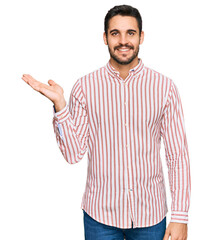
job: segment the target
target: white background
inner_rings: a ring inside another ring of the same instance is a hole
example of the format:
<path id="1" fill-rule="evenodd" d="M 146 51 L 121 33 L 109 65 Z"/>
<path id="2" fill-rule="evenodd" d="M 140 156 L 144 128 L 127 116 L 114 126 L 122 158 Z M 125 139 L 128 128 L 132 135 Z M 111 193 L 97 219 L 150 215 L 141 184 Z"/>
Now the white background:
<path id="1" fill-rule="evenodd" d="M 24 73 L 30 74 L 35 78 L 45 83 L 52 78 L 64 88 L 67 101 L 74 82 L 80 77 L 105 65 L 109 59 L 108 48 L 104 45 L 102 36 L 104 18 L 107 11 L 115 5 L 126 3 L 138 8 L 143 18 L 143 29 L 145 33 L 145 40 L 141 46 L 139 55 L 142 59 L 145 65 L 173 79 L 179 90 L 183 105 L 190 158 L 192 183 L 192 192 L 188 226 L 189 240 L 204 239 L 212 239 L 212 201 L 213 162 L 212 151 L 213 117 L 212 113 L 213 95 L 212 59 L 213 51 L 212 45 L 213 41 L 212 31 L 213 17 L 210 1 L 182 0 L 177 1 L 165 0 L 115 1 L 111 0 L 103 1 L 39 0 L 35 1 L 29 0 L 6 0 L 0 2 L 0 93 L 1 111 L 0 124 L 1 128 L 0 173 L 0 239 L 5 240 L 20 239 L 24 240 L 45 239 L 84 240 L 83 213 L 80 207 L 86 181 L 87 161 L 86 155 L 78 164 L 70 165 L 64 160 L 56 143 L 52 125 L 52 103 L 40 94 L 32 90 L 21 78 Z M 167 188 L 168 208 L 170 209 L 171 199 L 169 190 L 167 170 L 164 155 L 164 147 L 162 143 L 162 158 Z M 170 210 L 167 215 L 167 225 L 169 222 L 170 216 Z"/>

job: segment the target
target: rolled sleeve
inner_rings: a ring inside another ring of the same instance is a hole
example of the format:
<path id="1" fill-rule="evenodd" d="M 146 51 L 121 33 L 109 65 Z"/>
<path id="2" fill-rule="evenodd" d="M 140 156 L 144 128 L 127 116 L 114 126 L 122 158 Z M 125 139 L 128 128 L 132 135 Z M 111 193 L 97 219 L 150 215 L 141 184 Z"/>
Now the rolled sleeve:
<path id="1" fill-rule="evenodd" d="M 53 110 L 54 118 L 56 118 L 57 122 L 60 123 L 64 122 L 68 117 L 69 115 L 69 108 L 67 104 L 63 109 L 57 112 L 56 113 L 55 108 L 53 105 Z"/>

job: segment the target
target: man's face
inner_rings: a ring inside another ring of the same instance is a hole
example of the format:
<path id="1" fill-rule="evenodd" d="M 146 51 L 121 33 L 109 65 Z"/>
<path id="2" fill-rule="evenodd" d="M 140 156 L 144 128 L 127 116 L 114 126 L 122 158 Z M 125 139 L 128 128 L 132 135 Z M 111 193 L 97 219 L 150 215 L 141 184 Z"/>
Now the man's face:
<path id="1" fill-rule="evenodd" d="M 129 16 L 124 16 L 118 15 L 113 17 L 109 20 L 108 36 L 104 32 L 104 41 L 106 45 L 108 45 L 109 52 L 112 59 L 118 63 L 124 65 L 125 65 L 129 64 L 135 60 L 136 62 L 138 58 L 139 46 L 143 42 L 144 34 L 143 32 L 139 33 L 139 30 L 136 18 Z"/>

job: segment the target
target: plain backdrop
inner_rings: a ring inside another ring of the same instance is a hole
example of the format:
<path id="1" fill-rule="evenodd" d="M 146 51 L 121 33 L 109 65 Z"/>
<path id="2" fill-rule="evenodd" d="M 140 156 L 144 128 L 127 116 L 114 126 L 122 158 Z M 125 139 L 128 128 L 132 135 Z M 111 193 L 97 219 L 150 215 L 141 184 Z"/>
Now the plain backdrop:
<path id="1" fill-rule="evenodd" d="M 6 0 L 0 2 L 0 93 L 1 111 L 0 124 L 1 128 L 0 173 L 0 239 L 5 240 L 21 239 L 26 240 L 49 239 L 53 240 L 84 239 L 83 213 L 80 207 L 85 187 L 87 171 L 87 155 L 77 164 L 71 165 L 66 162 L 57 145 L 52 124 L 53 111 L 52 104 L 49 100 L 29 87 L 21 78 L 24 73 L 30 74 L 36 79 L 45 83 L 51 78 L 64 88 L 66 100 L 68 100 L 70 92 L 75 81 L 80 77 L 105 65 L 109 59 L 108 49 L 103 42 L 104 18 L 108 10 L 115 5 L 128 4 L 138 8 L 143 18 L 144 42 L 141 46 L 139 56 L 143 61 L 145 65 L 173 79 L 180 92 L 184 112 L 187 137 L 189 149 L 191 169 L 192 192 L 188 226 L 189 240 L 204 239 L 212 239 L 212 231 L 213 197 L 211 193 L 213 178 L 213 143 L 212 139 L 213 129 L 213 116 L 212 112 L 213 96 L 213 79 L 212 72 L 213 40 L 212 29 L 213 19 L 211 1 L 181 0 L 177 1 L 165 0 L 114 1 L 110 0 L 105 1 L 37 0 Z M 162 143 L 161 151 L 167 190 L 168 205 L 167 224 L 169 223 L 171 199 L 169 188 L 167 167 L 165 163 L 164 148 Z"/>

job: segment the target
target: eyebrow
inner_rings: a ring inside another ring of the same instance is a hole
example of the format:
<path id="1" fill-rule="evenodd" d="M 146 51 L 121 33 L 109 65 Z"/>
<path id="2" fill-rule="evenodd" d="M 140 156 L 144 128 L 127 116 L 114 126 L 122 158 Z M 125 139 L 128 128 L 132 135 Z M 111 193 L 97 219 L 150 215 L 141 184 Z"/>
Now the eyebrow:
<path id="1" fill-rule="evenodd" d="M 136 30 L 132 29 L 128 29 L 127 32 L 138 32 Z M 115 31 L 118 32 L 120 31 L 118 29 L 114 29 L 109 32 L 111 33 Z"/>

